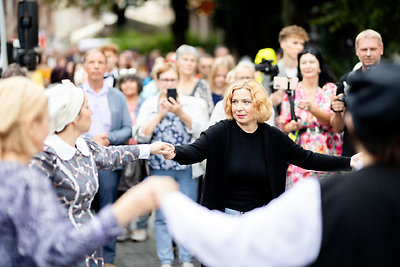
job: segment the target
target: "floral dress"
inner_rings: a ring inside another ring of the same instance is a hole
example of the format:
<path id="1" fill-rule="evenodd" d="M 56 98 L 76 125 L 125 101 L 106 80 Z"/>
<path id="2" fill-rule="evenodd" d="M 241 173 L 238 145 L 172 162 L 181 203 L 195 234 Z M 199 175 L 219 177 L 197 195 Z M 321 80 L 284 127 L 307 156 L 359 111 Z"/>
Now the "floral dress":
<path id="1" fill-rule="evenodd" d="M 296 139 L 296 143 L 308 150 L 319 153 L 331 155 L 341 155 L 342 151 L 342 135 L 338 133 L 333 132 L 330 126 L 322 124 L 312 113 L 307 110 L 297 108 L 298 102 L 306 100 L 306 95 L 301 82 L 295 91 L 295 114 L 300 119 L 302 126 L 301 130 L 295 133 Z M 328 175 L 328 173 L 308 170 L 293 165 L 289 165 L 287 173 L 286 188 L 288 189 L 301 179 L 312 177 L 320 178 Z M 315 98 L 315 105 L 317 105 L 319 109 L 332 113 L 330 108 L 331 96 L 336 95 L 336 86 L 332 83 L 327 83 L 322 88 L 318 88 Z M 292 120 L 288 95 L 285 93 L 283 97 L 280 121 L 280 125 L 286 124 Z"/>
<path id="2" fill-rule="evenodd" d="M 59 200 L 63 206 L 67 208 L 70 221 L 76 227 L 80 227 L 92 219 L 91 204 L 98 189 L 98 174 L 97 169 L 109 169 L 120 166 L 121 164 L 132 161 L 139 158 L 140 152 L 140 146 L 112 146 L 108 147 L 100 146 L 88 139 L 80 137 L 77 139 L 75 148 L 64 142 L 61 138 L 56 135 L 52 135 L 47 138 L 42 152 L 34 157 L 31 161 L 30 166 L 45 174 L 51 181 L 56 191 Z M 85 261 L 78 266 L 103 266 L 103 259 L 100 247 L 90 255 L 87 255 Z"/>

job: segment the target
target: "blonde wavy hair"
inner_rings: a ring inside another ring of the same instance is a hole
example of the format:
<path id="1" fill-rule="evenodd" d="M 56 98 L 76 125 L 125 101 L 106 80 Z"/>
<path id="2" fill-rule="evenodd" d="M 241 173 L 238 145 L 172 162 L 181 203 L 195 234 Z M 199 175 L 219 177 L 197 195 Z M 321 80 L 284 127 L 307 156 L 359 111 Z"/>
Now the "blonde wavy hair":
<path id="1" fill-rule="evenodd" d="M 272 104 L 270 100 L 264 87 L 259 83 L 255 80 L 241 80 L 232 84 L 228 89 L 225 95 L 224 100 L 224 108 L 226 116 L 229 120 L 233 120 L 232 107 L 232 101 L 233 95 L 235 90 L 244 89 L 248 89 L 252 98 L 252 102 L 254 109 L 254 114 L 255 118 L 259 123 L 263 123 L 269 119 L 272 114 Z"/>
<path id="2" fill-rule="evenodd" d="M 44 93 L 44 88 L 34 83 L 30 79 L 23 77 L 11 77 L 6 79 L 0 80 L 0 117 L 2 118 L 0 121 L 0 156 L 2 155 L 4 150 L 13 151 L 17 153 L 33 155 L 38 152 L 36 147 L 27 130 L 27 122 L 32 119 L 42 120 L 46 113 L 48 108 L 47 98 Z"/>

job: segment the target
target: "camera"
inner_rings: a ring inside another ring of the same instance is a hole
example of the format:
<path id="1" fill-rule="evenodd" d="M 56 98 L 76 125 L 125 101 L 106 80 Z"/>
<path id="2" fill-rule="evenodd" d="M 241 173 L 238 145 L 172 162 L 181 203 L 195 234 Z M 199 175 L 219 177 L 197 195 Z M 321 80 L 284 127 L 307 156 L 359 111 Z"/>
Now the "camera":
<path id="1" fill-rule="evenodd" d="M 344 102 L 345 106 L 347 106 L 347 94 L 348 90 L 352 87 L 345 81 L 343 83 L 339 82 L 335 83 L 335 84 L 337 88 L 337 95 L 341 93 L 344 94 L 337 100 Z"/>
<path id="2" fill-rule="evenodd" d="M 261 63 L 255 65 L 255 67 L 256 71 L 260 71 L 264 73 L 273 77 L 277 75 L 279 73 L 279 69 L 277 65 L 274 65 L 272 64 L 273 60 L 268 60 L 264 58 L 263 58 L 261 62 Z"/>

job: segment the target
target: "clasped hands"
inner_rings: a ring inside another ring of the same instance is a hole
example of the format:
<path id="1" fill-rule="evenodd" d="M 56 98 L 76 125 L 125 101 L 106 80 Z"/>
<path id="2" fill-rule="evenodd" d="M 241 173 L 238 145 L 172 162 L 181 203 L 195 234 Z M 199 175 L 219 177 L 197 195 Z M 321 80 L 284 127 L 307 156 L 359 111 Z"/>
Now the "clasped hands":
<path id="1" fill-rule="evenodd" d="M 160 141 L 157 141 L 151 144 L 150 145 L 150 153 L 155 154 L 161 154 L 165 159 L 170 160 L 174 158 L 176 154 L 175 153 L 175 148 L 172 144 Z"/>

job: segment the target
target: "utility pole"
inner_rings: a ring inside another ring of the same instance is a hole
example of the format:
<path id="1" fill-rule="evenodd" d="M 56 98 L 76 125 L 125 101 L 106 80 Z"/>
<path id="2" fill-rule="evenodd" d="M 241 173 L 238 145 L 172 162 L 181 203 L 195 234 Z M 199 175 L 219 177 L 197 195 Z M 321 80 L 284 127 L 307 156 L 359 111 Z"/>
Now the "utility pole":
<path id="1" fill-rule="evenodd" d="M 7 59 L 7 50 L 6 37 L 5 20 L 4 5 L 3 0 L 0 0 L 0 50 L 0 66 L 1 70 L 5 70 L 8 64 Z"/>

